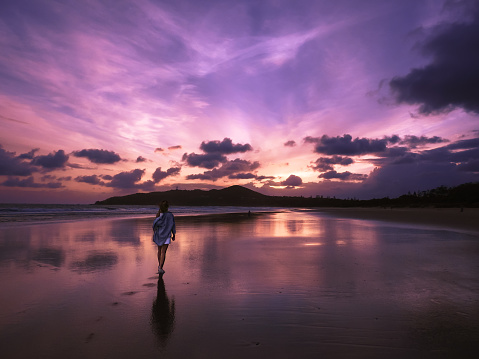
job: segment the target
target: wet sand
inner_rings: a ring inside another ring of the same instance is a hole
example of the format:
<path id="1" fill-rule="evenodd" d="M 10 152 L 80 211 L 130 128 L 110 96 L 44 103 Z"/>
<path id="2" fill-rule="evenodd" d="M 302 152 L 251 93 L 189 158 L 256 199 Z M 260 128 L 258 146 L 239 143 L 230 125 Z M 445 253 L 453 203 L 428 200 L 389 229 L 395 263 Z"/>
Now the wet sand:
<path id="1" fill-rule="evenodd" d="M 168 249 L 165 275 L 161 279 L 156 273 L 156 248 L 151 241 L 151 219 L 98 220 L 0 227 L 0 349 L 2 358 L 83 358 L 87 357 L 142 358 L 270 358 L 476 358 L 479 350 L 479 232 L 434 226 L 356 219 L 332 213 L 310 212 L 283 212 L 249 217 L 236 215 L 178 218 L 177 240 Z"/>
<path id="2" fill-rule="evenodd" d="M 337 217 L 386 221 L 410 224 L 431 225 L 445 228 L 449 228 L 479 231 L 479 208 L 381 208 L 377 207 L 373 208 L 367 208 L 355 207 L 353 208 L 324 208 L 319 210 L 323 213 L 330 214 Z"/>

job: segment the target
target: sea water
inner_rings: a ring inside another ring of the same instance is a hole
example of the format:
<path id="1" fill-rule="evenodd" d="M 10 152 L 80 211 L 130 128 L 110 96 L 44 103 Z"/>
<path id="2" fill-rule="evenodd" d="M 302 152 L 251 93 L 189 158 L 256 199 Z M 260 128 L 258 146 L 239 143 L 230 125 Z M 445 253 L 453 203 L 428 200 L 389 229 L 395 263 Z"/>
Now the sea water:
<path id="1" fill-rule="evenodd" d="M 65 204 L 59 205 L 19 204 L 0 204 L 0 223 L 5 224 L 9 224 L 31 222 L 43 222 L 70 221 L 86 219 L 123 217 L 138 218 L 155 216 L 158 210 L 158 206 L 154 205 L 71 205 Z M 169 209 L 177 216 L 184 216 L 214 214 L 230 213 L 265 212 L 271 212 L 281 210 L 280 208 L 262 207 L 218 206 L 176 206 Z"/>

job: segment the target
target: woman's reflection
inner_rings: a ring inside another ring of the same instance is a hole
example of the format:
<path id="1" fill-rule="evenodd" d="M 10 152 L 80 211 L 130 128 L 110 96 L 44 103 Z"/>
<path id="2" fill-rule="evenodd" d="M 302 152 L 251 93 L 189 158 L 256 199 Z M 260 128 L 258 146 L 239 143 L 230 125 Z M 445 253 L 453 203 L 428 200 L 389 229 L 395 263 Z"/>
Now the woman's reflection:
<path id="1" fill-rule="evenodd" d="M 157 296 L 152 306 L 151 324 L 153 332 L 155 333 L 159 341 L 160 346 L 165 347 L 170 336 L 174 329 L 175 319 L 175 304 L 174 299 L 170 300 L 167 295 L 164 282 L 162 276 L 160 276 L 158 281 L 157 290 Z"/>

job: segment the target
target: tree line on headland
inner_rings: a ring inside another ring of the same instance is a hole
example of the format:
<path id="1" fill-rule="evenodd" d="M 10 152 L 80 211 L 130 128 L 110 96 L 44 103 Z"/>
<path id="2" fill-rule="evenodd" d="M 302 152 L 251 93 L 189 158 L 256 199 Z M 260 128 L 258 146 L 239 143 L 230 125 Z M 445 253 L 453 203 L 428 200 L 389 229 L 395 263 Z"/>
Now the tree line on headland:
<path id="1" fill-rule="evenodd" d="M 112 197 L 102 201 L 96 201 L 96 205 L 156 205 L 162 200 L 168 200 L 172 205 L 179 206 L 228 206 L 269 207 L 479 207 L 479 182 L 477 183 L 467 183 L 454 187 L 441 186 L 430 190 L 405 194 L 396 198 L 387 197 L 376 199 L 363 200 L 355 199 L 342 199 L 319 196 L 314 197 L 292 196 L 268 196 L 238 185 L 231 186 L 223 189 L 201 190 L 172 190 L 161 192 L 138 193 L 122 196 Z"/>

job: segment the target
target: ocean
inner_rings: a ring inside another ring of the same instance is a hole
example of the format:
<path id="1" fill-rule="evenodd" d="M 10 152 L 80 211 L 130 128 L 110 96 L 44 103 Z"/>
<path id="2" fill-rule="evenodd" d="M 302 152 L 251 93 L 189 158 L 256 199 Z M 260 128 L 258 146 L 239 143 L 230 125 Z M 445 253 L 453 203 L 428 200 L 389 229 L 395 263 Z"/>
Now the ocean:
<path id="1" fill-rule="evenodd" d="M 121 218 L 126 217 L 131 218 L 154 217 L 159 207 L 153 205 L 149 206 L 139 205 L 70 205 L 67 204 L 61 205 L 19 204 L 0 204 L 0 221 L 3 225 L 8 224 L 31 222 L 48 222 L 71 221 L 100 218 Z M 274 212 L 282 209 L 275 207 L 256 207 L 224 206 L 178 206 L 169 208 L 176 216 L 191 216 L 211 214 L 232 213 L 246 213 L 250 210 L 253 212 Z"/>

